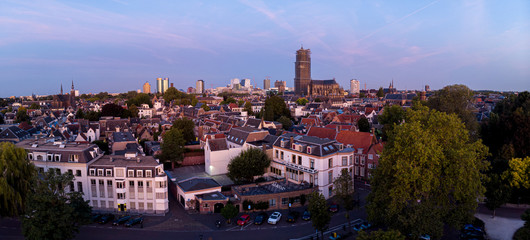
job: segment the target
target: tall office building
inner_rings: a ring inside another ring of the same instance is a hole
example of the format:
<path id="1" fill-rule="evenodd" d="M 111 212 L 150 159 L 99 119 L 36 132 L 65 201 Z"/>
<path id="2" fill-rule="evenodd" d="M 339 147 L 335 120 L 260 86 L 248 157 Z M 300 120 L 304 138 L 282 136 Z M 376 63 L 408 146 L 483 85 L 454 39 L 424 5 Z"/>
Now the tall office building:
<path id="1" fill-rule="evenodd" d="M 241 87 L 245 88 L 249 88 L 251 87 L 251 83 L 250 79 L 244 78 L 246 79 L 242 79 L 240 83 Z"/>
<path id="2" fill-rule="evenodd" d="M 431 90 L 429 85 L 425 85 L 425 90 L 426 92 L 430 92 Z"/>
<path id="3" fill-rule="evenodd" d="M 350 93 L 353 94 L 359 94 L 360 92 L 360 82 L 358 80 L 354 79 L 353 79 L 351 80 L 350 81 Z"/>
<path id="4" fill-rule="evenodd" d="M 270 89 L 270 79 L 267 78 L 267 79 L 262 80 L 264 81 L 263 84 L 263 88 L 266 90 Z"/>
<path id="5" fill-rule="evenodd" d="M 151 86 L 147 81 L 145 84 L 144 82 L 143 89 L 143 93 L 147 93 L 147 94 L 151 93 Z"/>
<path id="6" fill-rule="evenodd" d="M 169 79 L 167 78 L 157 78 L 157 93 L 161 93 L 163 94 L 169 87 Z"/>
<path id="7" fill-rule="evenodd" d="M 233 78 L 235 79 L 231 79 L 230 83 L 230 87 L 233 88 L 237 85 L 238 86 L 240 86 L 240 80 L 237 78 Z"/>
<path id="8" fill-rule="evenodd" d="M 196 93 L 204 93 L 204 81 L 202 80 L 197 80 L 196 85 Z"/>
<path id="9" fill-rule="evenodd" d="M 311 82 L 311 61 L 310 56 L 311 52 L 309 49 L 305 49 L 304 50 L 302 46 L 296 53 L 295 72 L 294 84 L 295 89 L 295 93 L 298 94 L 308 95 L 308 88 Z"/>

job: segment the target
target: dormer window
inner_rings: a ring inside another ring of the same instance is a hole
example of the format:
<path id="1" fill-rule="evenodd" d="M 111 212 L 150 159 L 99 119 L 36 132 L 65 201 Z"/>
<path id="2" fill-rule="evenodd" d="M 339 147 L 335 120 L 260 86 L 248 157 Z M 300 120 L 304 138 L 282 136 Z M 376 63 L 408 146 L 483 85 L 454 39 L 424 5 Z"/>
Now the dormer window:
<path id="1" fill-rule="evenodd" d="M 308 146 L 307 148 L 307 152 L 308 154 L 312 154 L 312 147 Z"/>
<path id="2" fill-rule="evenodd" d="M 103 176 L 103 169 L 98 169 L 97 172 L 98 172 L 98 176 Z"/>
<path id="3" fill-rule="evenodd" d="M 33 160 L 33 153 L 28 153 L 28 158 L 29 160 Z"/>
<path id="4" fill-rule="evenodd" d="M 90 169 L 90 176 L 95 176 L 95 169 Z"/>

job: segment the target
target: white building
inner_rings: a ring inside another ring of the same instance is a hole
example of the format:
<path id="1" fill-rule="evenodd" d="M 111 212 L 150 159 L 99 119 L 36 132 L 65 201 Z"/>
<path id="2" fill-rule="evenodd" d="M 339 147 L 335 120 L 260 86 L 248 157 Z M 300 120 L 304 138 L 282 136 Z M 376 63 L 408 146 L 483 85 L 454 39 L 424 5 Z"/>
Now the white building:
<path id="1" fill-rule="evenodd" d="M 197 80 L 196 85 L 196 93 L 204 93 L 204 81 L 202 80 Z"/>
<path id="2" fill-rule="evenodd" d="M 99 211 L 122 212 L 152 214 L 163 215 L 169 211 L 168 200 L 168 196 L 167 177 L 163 169 L 163 164 L 161 164 L 151 156 L 141 156 L 134 154 L 127 154 L 123 155 L 106 155 L 89 164 L 88 169 L 89 192 L 88 197 L 91 205 L 94 209 Z"/>
<path id="3" fill-rule="evenodd" d="M 353 169 L 354 165 L 353 160 L 354 152 L 354 148 L 345 148 L 339 143 L 334 140 L 325 139 L 307 136 L 302 136 L 290 133 L 286 133 L 279 137 L 275 142 L 273 148 L 273 156 L 268 175 L 284 177 L 291 181 L 296 183 L 307 182 L 318 187 L 318 189 L 327 199 L 333 196 L 333 181 L 340 176 L 342 169 L 347 169 L 353 179 Z"/>
<path id="4" fill-rule="evenodd" d="M 138 117 L 142 118 L 151 118 L 155 115 L 156 111 L 156 109 L 154 108 L 150 108 L 148 104 L 142 104 L 140 108 L 138 108 Z"/>
<path id="5" fill-rule="evenodd" d="M 350 93 L 353 94 L 359 94 L 360 92 L 360 82 L 358 80 L 354 79 L 353 79 L 351 80 L 350 81 Z"/>
<path id="6" fill-rule="evenodd" d="M 232 78 L 234 79 L 231 79 L 230 84 L 230 88 L 234 88 L 236 85 L 240 84 L 240 79 L 236 78 Z"/>

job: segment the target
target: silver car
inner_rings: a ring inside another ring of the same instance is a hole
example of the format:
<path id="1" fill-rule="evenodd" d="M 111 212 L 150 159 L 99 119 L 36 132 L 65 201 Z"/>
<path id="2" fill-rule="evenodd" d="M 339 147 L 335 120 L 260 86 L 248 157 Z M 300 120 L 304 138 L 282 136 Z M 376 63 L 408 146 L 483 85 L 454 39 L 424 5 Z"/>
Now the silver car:
<path id="1" fill-rule="evenodd" d="M 276 223 L 280 221 L 282 214 L 278 212 L 273 212 L 275 213 L 272 213 L 268 220 L 268 223 L 271 224 L 278 224 Z"/>

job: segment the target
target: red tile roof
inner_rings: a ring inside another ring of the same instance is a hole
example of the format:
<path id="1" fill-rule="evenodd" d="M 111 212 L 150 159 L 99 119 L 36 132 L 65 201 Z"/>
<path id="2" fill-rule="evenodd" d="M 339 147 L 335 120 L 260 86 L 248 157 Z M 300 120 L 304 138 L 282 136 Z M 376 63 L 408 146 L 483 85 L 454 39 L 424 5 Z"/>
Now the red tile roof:
<path id="1" fill-rule="evenodd" d="M 346 145 L 351 144 L 349 145 L 353 145 L 354 148 L 363 148 L 364 152 L 368 151 L 370 146 L 374 143 L 375 143 L 374 136 L 369 133 L 365 132 L 343 131 L 342 131 L 337 134 L 336 139 L 337 141 Z"/>
<path id="2" fill-rule="evenodd" d="M 312 136 L 321 138 L 325 138 L 334 140 L 337 134 L 335 129 L 320 127 L 319 127 L 314 126 L 310 128 L 307 134 L 307 136 Z"/>

